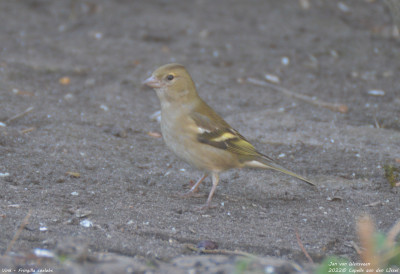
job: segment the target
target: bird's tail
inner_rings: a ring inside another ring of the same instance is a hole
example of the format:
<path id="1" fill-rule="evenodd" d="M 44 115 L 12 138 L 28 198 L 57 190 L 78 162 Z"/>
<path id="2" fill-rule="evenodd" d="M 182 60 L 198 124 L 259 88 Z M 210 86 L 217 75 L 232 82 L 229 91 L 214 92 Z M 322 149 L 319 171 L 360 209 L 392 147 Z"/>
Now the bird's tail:
<path id="1" fill-rule="evenodd" d="M 311 185 L 316 186 L 313 182 L 289 170 L 283 167 L 276 163 L 270 158 L 268 156 L 260 155 L 257 159 L 249 161 L 248 161 L 244 164 L 249 167 L 262 168 L 267 168 L 282 172 L 289 175 L 299 179 Z"/>

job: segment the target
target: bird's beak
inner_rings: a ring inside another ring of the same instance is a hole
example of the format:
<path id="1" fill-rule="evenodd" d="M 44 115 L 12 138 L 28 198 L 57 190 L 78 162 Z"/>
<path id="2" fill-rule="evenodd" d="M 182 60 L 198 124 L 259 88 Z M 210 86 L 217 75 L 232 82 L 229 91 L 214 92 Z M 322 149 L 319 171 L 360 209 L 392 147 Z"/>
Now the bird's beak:
<path id="1" fill-rule="evenodd" d="M 146 85 L 152 88 L 161 88 L 161 83 L 157 78 L 152 75 L 152 76 L 147 79 L 143 82 L 143 85 Z"/>

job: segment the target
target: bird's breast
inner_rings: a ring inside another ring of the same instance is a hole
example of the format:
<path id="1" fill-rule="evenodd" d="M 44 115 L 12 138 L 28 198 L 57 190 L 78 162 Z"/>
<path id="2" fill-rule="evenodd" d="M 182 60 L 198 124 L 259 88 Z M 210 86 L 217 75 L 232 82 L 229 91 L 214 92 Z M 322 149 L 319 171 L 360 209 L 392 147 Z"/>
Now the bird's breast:
<path id="1" fill-rule="evenodd" d="M 216 148 L 209 145 L 201 143 L 197 140 L 198 128 L 189 117 L 188 115 L 173 115 L 169 110 L 166 114 L 162 112 L 161 123 L 161 129 L 164 140 L 167 146 L 180 158 L 199 169 L 207 171 L 221 171 L 236 167 L 240 164 L 236 156 L 222 149 Z"/>

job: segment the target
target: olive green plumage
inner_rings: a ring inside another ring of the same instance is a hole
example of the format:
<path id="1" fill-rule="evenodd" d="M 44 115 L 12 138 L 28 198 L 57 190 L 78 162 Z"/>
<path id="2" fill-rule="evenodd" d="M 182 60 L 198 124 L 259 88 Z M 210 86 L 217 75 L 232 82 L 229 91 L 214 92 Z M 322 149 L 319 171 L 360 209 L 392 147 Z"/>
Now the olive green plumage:
<path id="1" fill-rule="evenodd" d="M 208 174 L 212 174 L 213 180 L 213 186 L 211 190 L 205 207 L 211 207 L 211 200 L 219 181 L 219 173 L 228 169 L 247 167 L 274 169 L 297 178 L 309 184 L 314 185 L 311 181 L 286 169 L 274 162 L 271 158 L 258 152 L 250 142 L 234 129 L 198 96 L 194 83 L 184 66 L 175 63 L 164 65 L 158 69 L 143 83 L 155 89 L 161 104 L 161 128 L 163 137 L 168 147 L 177 155 L 194 166 L 204 171 L 205 175 L 195 184 L 186 196 L 190 196 L 195 192 L 202 181 Z"/>

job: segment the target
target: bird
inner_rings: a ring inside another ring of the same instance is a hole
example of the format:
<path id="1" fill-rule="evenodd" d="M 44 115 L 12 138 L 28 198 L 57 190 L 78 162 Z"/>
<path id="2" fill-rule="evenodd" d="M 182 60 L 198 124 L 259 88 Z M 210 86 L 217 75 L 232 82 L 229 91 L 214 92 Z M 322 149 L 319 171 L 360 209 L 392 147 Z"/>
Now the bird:
<path id="1" fill-rule="evenodd" d="M 179 157 L 196 168 L 204 172 L 203 176 L 192 186 L 190 190 L 181 196 L 186 197 L 193 196 L 200 185 L 209 174 L 212 178 L 212 186 L 205 205 L 198 209 L 205 209 L 214 207 L 211 202 L 219 182 L 219 173 L 235 168 L 242 168 L 246 167 L 255 168 L 272 169 L 292 176 L 315 187 L 313 182 L 279 165 L 271 158 L 259 152 L 255 148 L 248 140 L 232 127 L 219 115 L 199 96 L 191 76 L 183 65 L 176 63 L 172 63 L 161 66 L 157 69 L 142 83 L 155 90 L 161 106 L 161 132 L 166 146 Z"/>

